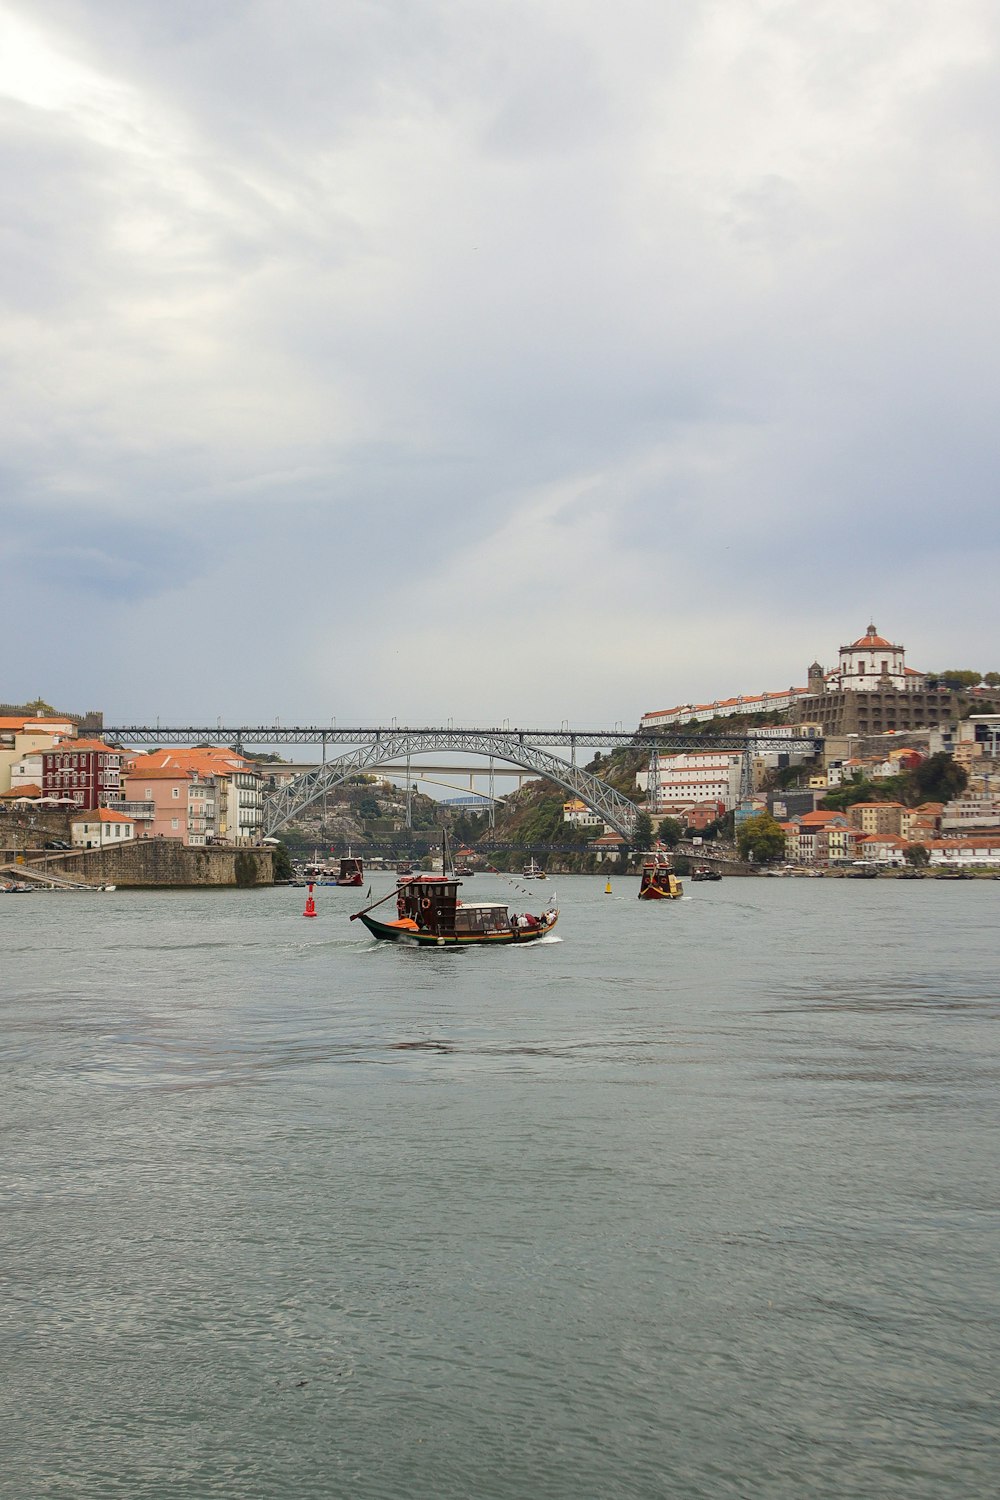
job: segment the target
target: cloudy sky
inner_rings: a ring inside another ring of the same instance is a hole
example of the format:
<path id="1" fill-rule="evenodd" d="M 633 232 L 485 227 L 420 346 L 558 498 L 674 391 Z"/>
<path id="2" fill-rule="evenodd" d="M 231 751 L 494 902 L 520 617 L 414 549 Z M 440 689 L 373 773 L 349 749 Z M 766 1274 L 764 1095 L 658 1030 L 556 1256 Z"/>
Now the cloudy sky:
<path id="1" fill-rule="evenodd" d="M 684 701 L 788 686 L 875 620 L 918 667 L 1000 669 L 998 472 L 1000 365 L 1000 10 L 984 0 L 392 0 L 0 0 L 0 583 L 6 608 L 0 701 L 42 695 L 66 709 L 104 708 L 109 720 L 215 721 L 609 724 Z"/>

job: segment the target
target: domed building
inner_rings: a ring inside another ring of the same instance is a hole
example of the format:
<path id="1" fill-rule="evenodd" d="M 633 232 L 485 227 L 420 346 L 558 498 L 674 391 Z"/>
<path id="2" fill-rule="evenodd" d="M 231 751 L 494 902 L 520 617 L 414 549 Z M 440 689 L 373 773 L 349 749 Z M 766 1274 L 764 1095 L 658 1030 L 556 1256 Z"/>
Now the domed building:
<path id="1" fill-rule="evenodd" d="M 864 635 L 839 649 L 839 666 L 827 674 L 817 661 L 809 668 L 808 693 L 797 708 L 803 719 L 820 724 L 825 735 L 878 733 L 938 727 L 958 717 L 958 700 L 955 694 L 940 688 L 928 689 L 926 674 L 906 666 L 904 647 L 881 636 L 872 622 Z"/>
<path id="2" fill-rule="evenodd" d="M 878 634 L 874 623 L 870 623 L 866 634 L 850 644 L 839 648 L 839 669 L 827 680 L 830 687 L 850 691 L 872 691 L 890 688 L 904 692 L 910 687 L 925 686 L 922 674 L 906 669 L 904 647 L 887 640 Z"/>

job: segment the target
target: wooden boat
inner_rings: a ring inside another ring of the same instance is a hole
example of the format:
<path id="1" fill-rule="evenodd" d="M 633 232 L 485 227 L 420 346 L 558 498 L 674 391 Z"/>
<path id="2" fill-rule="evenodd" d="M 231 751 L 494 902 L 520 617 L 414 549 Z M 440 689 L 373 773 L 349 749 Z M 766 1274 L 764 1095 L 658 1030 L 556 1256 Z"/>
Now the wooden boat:
<path id="1" fill-rule="evenodd" d="M 679 899 L 683 893 L 681 882 L 671 869 L 667 857 L 662 854 L 650 854 L 644 859 L 638 900 Z"/>
<path id="2" fill-rule="evenodd" d="M 394 891 L 371 906 L 352 915 L 350 921 L 360 919 L 375 938 L 418 946 L 437 947 L 510 944 L 536 941 L 551 932 L 558 919 L 558 911 L 552 907 L 539 917 L 513 914 L 506 904 L 497 902 L 462 903 L 458 898 L 459 881 L 436 875 L 423 875 L 399 883 Z M 373 915 L 374 909 L 396 896 L 396 916 L 394 920 Z"/>
<path id="3" fill-rule="evenodd" d="M 341 858 L 338 873 L 335 882 L 336 886 L 355 887 L 363 886 L 363 863 L 361 859 L 349 856 Z"/>
<path id="4" fill-rule="evenodd" d="M 536 862 L 533 856 L 532 856 L 522 870 L 522 879 L 530 879 L 543 880 L 547 878 L 546 872 Z"/>

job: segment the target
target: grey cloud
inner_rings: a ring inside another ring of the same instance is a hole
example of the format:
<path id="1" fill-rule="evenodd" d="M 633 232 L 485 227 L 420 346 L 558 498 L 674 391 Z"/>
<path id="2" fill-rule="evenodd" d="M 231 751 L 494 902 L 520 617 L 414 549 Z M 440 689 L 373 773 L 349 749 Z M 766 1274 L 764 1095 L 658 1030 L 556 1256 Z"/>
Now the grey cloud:
<path id="1" fill-rule="evenodd" d="M 42 0 L 19 16 L 102 88 L 45 104 L 2 101 L 0 286 L 6 539 L 18 598 L 70 610 L 86 599 L 115 645 L 101 688 L 126 700 L 145 670 L 167 697 L 202 694 L 175 662 L 176 649 L 197 650 L 208 617 L 245 622 L 228 687 L 273 716 L 281 702 L 420 703 L 461 715 L 445 670 L 410 684 L 398 612 L 471 654 L 504 646 L 489 682 L 499 717 L 543 711 L 552 697 L 515 666 L 544 637 L 562 695 L 614 720 L 670 700 L 782 685 L 832 636 L 856 635 L 876 608 L 884 628 L 904 637 L 922 629 L 921 589 L 961 590 L 970 634 L 986 627 L 989 606 L 965 587 L 973 535 L 983 560 L 995 555 L 996 224 L 996 17 L 971 2 L 943 30 L 934 9 L 874 4 L 863 23 L 840 9 L 630 5 L 413 5 Z M 73 703 L 86 663 L 43 626 L 26 691 L 53 657 Z M 818 631 L 807 650 L 779 627 L 806 607 Z M 363 622 L 366 672 L 343 646 L 343 617 Z M 665 619 L 663 649 L 648 647 L 647 598 Z M 257 620 L 245 602 L 263 582 L 271 608 Z M 491 717 L 480 689 L 468 688 L 468 707 Z M 172 642 L 154 645 L 165 616 Z"/>

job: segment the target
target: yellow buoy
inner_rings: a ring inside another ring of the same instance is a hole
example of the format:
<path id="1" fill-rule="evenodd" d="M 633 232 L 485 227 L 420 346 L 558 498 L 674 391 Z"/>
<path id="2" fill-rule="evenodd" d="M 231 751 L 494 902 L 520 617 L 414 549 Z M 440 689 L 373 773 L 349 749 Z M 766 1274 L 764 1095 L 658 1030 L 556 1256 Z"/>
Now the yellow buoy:
<path id="1" fill-rule="evenodd" d="M 609 878 L 605 887 L 605 894 L 612 894 L 612 888 L 611 883 Z"/>

